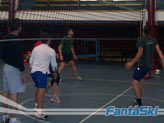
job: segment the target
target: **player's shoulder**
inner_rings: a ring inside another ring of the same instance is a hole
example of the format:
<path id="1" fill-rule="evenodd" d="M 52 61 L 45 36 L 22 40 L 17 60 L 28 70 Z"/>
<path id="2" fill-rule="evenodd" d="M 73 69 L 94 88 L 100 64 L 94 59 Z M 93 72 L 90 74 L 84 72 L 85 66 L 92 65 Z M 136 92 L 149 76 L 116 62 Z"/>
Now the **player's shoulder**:
<path id="1" fill-rule="evenodd" d="M 67 35 L 66 37 L 65 35 L 62 39 L 63 41 L 64 39 L 64 41 L 68 39 Z"/>
<path id="2" fill-rule="evenodd" d="M 54 53 L 56 53 L 54 49 L 49 46 L 48 47 L 49 52 Z"/>
<path id="3" fill-rule="evenodd" d="M 155 41 L 157 41 L 157 39 L 151 36 L 150 37 L 151 39 Z"/>
<path id="4" fill-rule="evenodd" d="M 144 37 L 140 37 L 139 36 L 138 41 L 143 41 L 144 39 Z"/>
<path id="5" fill-rule="evenodd" d="M 33 52 L 40 51 L 42 48 L 42 44 L 39 45 L 35 47 L 34 46 Z"/>

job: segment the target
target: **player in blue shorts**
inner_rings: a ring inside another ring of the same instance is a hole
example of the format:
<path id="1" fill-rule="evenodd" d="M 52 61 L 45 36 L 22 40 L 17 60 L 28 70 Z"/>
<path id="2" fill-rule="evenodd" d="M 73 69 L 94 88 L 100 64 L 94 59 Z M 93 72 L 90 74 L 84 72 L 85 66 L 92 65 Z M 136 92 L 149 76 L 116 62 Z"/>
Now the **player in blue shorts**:
<path id="1" fill-rule="evenodd" d="M 158 41 L 154 38 L 150 36 L 151 31 L 151 27 L 149 26 L 145 26 L 144 28 L 144 32 L 145 36 L 141 38 L 138 39 L 136 46 L 138 47 L 138 51 L 134 59 L 130 62 L 126 63 L 125 67 L 127 68 L 125 69 L 130 69 L 137 61 L 138 63 L 138 64 L 136 68 L 133 76 L 133 80 L 132 85 L 136 96 L 136 100 L 134 104 L 134 107 L 138 107 L 142 106 L 141 96 L 142 94 L 142 80 L 143 78 L 151 69 L 153 65 L 153 56 L 155 48 L 160 57 L 162 61 L 162 65 L 164 69 L 164 58 L 163 53 L 162 53 L 158 44 Z"/>
<path id="2" fill-rule="evenodd" d="M 43 107 L 44 97 L 47 86 L 47 80 L 50 73 L 49 67 L 51 63 L 51 67 L 54 75 L 52 75 L 57 77 L 57 70 L 56 55 L 55 51 L 51 48 L 49 47 L 50 43 L 50 38 L 51 38 L 49 34 L 47 33 L 42 33 L 41 36 L 42 38 L 46 38 L 48 40 L 42 40 L 42 44 L 33 49 L 32 54 L 30 60 L 31 74 L 32 78 L 35 83 L 36 101 L 37 105 L 36 110 L 37 111 L 35 115 L 38 118 L 43 120 L 47 118 L 47 116 L 42 114 L 41 108 L 42 109 Z"/>

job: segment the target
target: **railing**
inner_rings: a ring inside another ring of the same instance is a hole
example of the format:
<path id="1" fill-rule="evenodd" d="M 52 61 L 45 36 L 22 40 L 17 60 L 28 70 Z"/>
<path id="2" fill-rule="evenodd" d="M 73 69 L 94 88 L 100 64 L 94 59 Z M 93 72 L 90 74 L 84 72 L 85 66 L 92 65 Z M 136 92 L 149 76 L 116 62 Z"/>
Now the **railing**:
<path id="1" fill-rule="evenodd" d="M 86 1 L 82 0 L 25 0 L 27 1 L 21 0 L 17 0 L 15 1 L 19 1 L 18 4 L 19 7 L 17 7 L 18 9 L 23 10 L 123 10 L 130 9 L 137 10 L 141 10 L 145 8 L 145 0 L 122 0 L 118 1 L 112 0 L 96 0 L 92 1 L 90 0 Z M 3 0 L 1 1 L 0 10 L 7 10 L 8 8 L 9 3 L 8 1 L 10 0 Z M 160 5 L 160 2 L 163 2 L 163 0 L 157 0 Z"/>
<path id="2" fill-rule="evenodd" d="M 133 9 L 135 10 L 139 10 L 147 8 L 147 4 L 146 4 L 148 0 L 116 0 L 118 1 L 112 0 L 99 0 L 91 1 L 75 0 L 14 0 L 19 2 L 16 4 L 19 6 L 15 7 L 19 10 L 125 10 L 125 8 Z M 0 10 L 8 10 L 9 8 L 9 0 L 0 0 Z M 164 10 L 164 0 L 156 0 L 156 10 Z"/>

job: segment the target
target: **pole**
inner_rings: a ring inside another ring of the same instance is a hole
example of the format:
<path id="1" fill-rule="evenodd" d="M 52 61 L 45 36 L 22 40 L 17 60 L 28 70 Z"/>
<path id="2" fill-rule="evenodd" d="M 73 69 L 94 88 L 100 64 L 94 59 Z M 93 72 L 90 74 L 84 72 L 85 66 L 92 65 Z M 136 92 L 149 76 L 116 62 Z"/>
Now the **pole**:
<path id="1" fill-rule="evenodd" d="M 12 19 L 14 19 L 15 15 L 15 0 L 9 0 L 9 10 L 8 23 L 8 34 L 10 31 L 9 24 Z"/>

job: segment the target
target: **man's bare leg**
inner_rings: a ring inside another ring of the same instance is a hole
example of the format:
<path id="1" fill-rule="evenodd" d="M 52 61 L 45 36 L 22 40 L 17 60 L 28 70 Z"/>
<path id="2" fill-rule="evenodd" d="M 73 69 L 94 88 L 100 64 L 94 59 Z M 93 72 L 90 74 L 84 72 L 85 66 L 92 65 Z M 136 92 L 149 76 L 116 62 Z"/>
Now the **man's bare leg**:
<path id="1" fill-rule="evenodd" d="M 3 94 L 4 97 L 9 98 L 9 96 L 10 92 L 8 91 L 4 91 Z M 3 103 L 2 104 L 3 109 L 4 108 L 8 108 L 8 105 Z M 9 113 L 5 113 L 7 112 L 5 109 L 3 115 L 7 115 Z M 6 101 L 6 103 L 7 103 L 7 102 Z"/>
<path id="2" fill-rule="evenodd" d="M 13 102 L 18 103 L 18 98 L 19 94 L 17 93 L 13 94 L 10 94 L 11 97 L 10 97 Z M 16 118 L 16 114 L 14 112 L 9 116 L 12 118 Z M 12 108 L 11 109 L 16 110 L 18 109 L 14 107 L 10 107 Z"/>
<path id="3" fill-rule="evenodd" d="M 132 85 L 133 88 L 136 96 L 136 100 L 138 105 L 141 106 L 142 106 L 141 98 L 140 87 L 138 85 L 139 81 L 135 80 L 133 80 Z"/>
<path id="4" fill-rule="evenodd" d="M 70 61 L 70 63 L 72 67 L 75 77 L 79 76 L 78 75 L 76 66 L 74 62 L 75 61 Z"/>
<path id="5" fill-rule="evenodd" d="M 62 102 L 58 97 L 58 84 L 56 83 L 53 84 L 53 89 L 54 93 L 51 99 L 51 101 L 55 102 L 56 103 L 61 103 Z"/>
<path id="6" fill-rule="evenodd" d="M 45 93 L 45 89 L 39 88 L 37 97 L 38 109 L 42 109 L 43 107 L 44 99 Z"/>
<path id="7" fill-rule="evenodd" d="M 37 99 L 38 93 L 38 88 L 35 88 L 35 107 L 39 106 L 38 105 L 38 101 Z"/>
<path id="8" fill-rule="evenodd" d="M 61 65 L 58 70 L 59 74 L 61 73 L 61 72 L 65 66 L 65 62 L 61 62 Z"/>
<path id="9" fill-rule="evenodd" d="M 54 94 L 53 94 L 56 98 L 58 95 L 58 87 L 57 83 L 54 83 L 53 86 L 53 90 Z"/>
<path id="10" fill-rule="evenodd" d="M 139 89 L 140 91 L 140 95 L 142 99 L 142 94 L 143 82 L 141 80 L 138 84 Z"/>

